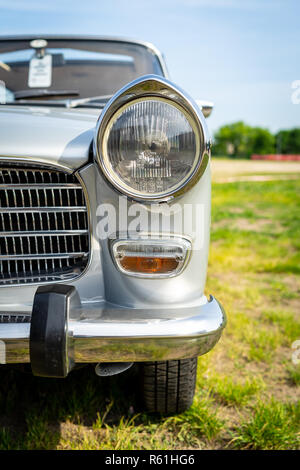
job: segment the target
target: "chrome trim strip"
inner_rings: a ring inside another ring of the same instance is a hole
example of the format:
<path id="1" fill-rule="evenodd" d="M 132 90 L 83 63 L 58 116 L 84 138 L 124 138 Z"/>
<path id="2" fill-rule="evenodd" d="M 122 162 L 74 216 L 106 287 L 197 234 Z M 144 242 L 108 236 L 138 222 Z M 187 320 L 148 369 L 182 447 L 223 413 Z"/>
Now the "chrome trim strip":
<path id="1" fill-rule="evenodd" d="M 60 275 L 58 274 L 52 273 L 40 275 L 25 276 L 12 277 L 8 278 L 3 286 L 4 287 L 22 287 L 26 286 L 29 287 L 36 284 L 40 285 L 41 283 L 44 285 L 62 282 L 66 283 L 67 282 L 74 280 L 74 273 L 70 273 L 66 272 L 66 273 Z M 14 282 L 17 282 L 21 280 L 26 281 L 22 284 L 18 283 L 17 285 L 14 285 Z M 42 282 L 41 280 L 42 277 Z"/>
<path id="2" fill-rule="evenodd" d="M 34 183 L 30 184 L 11 184 L 7 183 L 9 184 L 0 184 L 0 189 L 13 190 L 29 190 L 44 189 L 48 190 L 57 189 L 81 189 L 81 185 L 67 183 L 57 184 L 49 183 L 48 185 L 47 183 L 39 184 Z"/>
<path id="3" fill-rule="evenodd" d="M 93 232 L 93 225 L 91 205 L 90 197 L 86 182 L 84 178 L 81 174 L 81 170 L 83 173 L 89 169 L 94 166 L 94 163 L 90 163 L 84 167 L 79 169 L 74 173 L 76 177 L 79 181 L 81 185 L 84 195 L 86 206 L 87 222 L 89 237 L 89 254 L 87 262 L 85 268 L 80 275 L 76 277 L 76 281 L 82 278 L 88 271 L 90 267 L 92 262 L 93 252 L 93 246 L 96 240 L 96 238 Z"/>
<path id="4" fill-rule="evenodd" d="M 10 261 L 21 260 L 32 260 L 55 259 L 62 259 L 71 258 L 84 257 L 89 255 L 89 253 L 87 252 L 74 252 L 70 253 L 58 253 L 36 254 L 31 254 L 9 255 L 0 255 L 0 260 L 6 260 Z M 5 280 L 9 281 L 9 278 L 5 279 Z M 41 274 L 40 277 L 42 277 Z"/>
<path id="5" fill-rule="evenodd" d="M 58 207 L 58 206 L 53 207 L 47 206 L 49 207 L 32 207 L 34 208 L 26 207 L 10 207 L 0 208 L 0 213 L 19 213 L 20 211 L 23 213 L 25 212 L 28 213 L 53 212 L 87 212 L 87 208 L 83 206 L 62 206 Z"/>
<path id="6" fill-rule="evenodd" d="M 68 174 L 73 174 L 75 170 L 69 167 L 62 164 L 58 161 L 55 162 L 47 160 L 47 158 L 42 158 L 35 157 L 34 159 L 30 156 L 22 156 L 10 155 L 4 154 L 6 155 L 0 155 L 1 162 L 8 164 L 16 163 L 18 164 L 23 163 L 29 167 L 33 165 L 37 167 L 38 165 L 42 172 L 43 169 L 62 171 Z"/>
<path id="7" fill-rule="evenodd" d="M 0 232 L 0 235 L 3 236 L 9 237 L 16 236 L 20 237 L 35 236 L 55 236 L 76 235 L 81 235 L 89 233 L 89 231 L 87 230 L 69 230 L 47 231 L 41 231 L 38 230 L 34 231 L 10 231 Z"/>

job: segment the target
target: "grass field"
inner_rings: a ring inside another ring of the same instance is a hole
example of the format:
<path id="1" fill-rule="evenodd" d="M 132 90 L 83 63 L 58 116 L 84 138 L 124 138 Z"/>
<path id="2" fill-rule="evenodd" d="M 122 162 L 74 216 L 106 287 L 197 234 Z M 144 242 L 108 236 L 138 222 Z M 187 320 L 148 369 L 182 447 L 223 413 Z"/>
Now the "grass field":
<path id="1" fill-rule="evenodd" d="M 278 175 L 271 181 L 249 181 L 213 184 L 211 246 L 206 294 L 213 293 L 225 306 L 228 317 L 228 325 L 220 342 L 211 353 L 199 358 L 196 396 L 193 406 L 186 412 L 174 417 L 153 416 L 142 413 L 134 393 L 135 371 L 131 370 L 114 378 L 100 380 L 90 369 L 76 370 L 64 381 L 37 378 L 6 369 L 0 370 L 0 449 L 253 449 L 300 449 L 300 366 L 292 363 L 292 343 L 300 338 L 300 179 L 280 180 L 281 174 L 288 174 L 287 166 L 278 171 L 280 163 L 266 169 L 250 163 L 243 163 L 222 160 L 213 164 L 213 180 L 220 181 L 226 175 Z M 300 174 L 299 165 L 291 173 Z"/>

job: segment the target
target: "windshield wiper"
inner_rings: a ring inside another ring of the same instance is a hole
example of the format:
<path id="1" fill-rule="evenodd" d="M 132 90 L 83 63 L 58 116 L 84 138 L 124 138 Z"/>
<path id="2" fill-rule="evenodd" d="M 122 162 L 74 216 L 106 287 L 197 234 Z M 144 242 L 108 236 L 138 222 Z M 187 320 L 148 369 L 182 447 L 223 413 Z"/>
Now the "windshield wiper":
<path id="1" fill-rule="evenodd" d="M 75 108 L 76 107 L 84 104 L 94 102 L 105 103 L 114 95 L 110 94 L 112 95 L 103 95 L 92 97 L 84 98 L 75 100 L 71 100 L 67 103 L 67 107 L 71 108 Z"/>
<path id="2" fill-rule="evenodd" d="M 15 100 L 32 99 L 40 99 L 60 97 L 67 97 L 78 96 L 81 94 L 76 90 L 21 90 L 23 91 L 18 91 L 14 92 L 14 96 Z"/>

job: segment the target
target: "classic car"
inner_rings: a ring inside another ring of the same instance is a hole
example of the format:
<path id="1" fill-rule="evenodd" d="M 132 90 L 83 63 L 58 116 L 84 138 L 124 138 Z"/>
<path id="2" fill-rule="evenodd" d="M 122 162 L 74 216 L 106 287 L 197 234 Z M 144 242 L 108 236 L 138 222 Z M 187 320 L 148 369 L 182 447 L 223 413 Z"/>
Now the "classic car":
<path id="1" fill-rule="evenodd" d="M 210 351 L 218 341 L 226 322 L 224 310 L 215 298 L 204 294 L 209 246 L 211 177 L 210 172 L 211 142 L 205 120 L 213 107 L 207 102 L 196 102 L 170 80 L 163 55 L 149 43 L 109 37 L 61 37 L 43 36 L 4 37 L 0 39 L 0 358 L 2 364 L 28 367 L 35 376 L 64 378 L 75 368 L 88 364 L 94 366 L 97 376 L 110 376 L 129 369 L 133 364 L 139 374 L 138 387 L 146 409 L 152 412 L 175 413 L 183 411 L 191 405 L 194 397 L 198 357 Z"/>

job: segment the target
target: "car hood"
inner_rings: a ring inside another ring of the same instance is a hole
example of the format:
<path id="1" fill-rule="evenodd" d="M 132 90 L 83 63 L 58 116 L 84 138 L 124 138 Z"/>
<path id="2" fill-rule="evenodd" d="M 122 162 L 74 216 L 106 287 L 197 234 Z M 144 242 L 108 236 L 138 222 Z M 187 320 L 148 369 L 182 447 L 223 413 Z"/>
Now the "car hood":
<path id="1" fill-rule="evenodd" d="M 87 162 L 97 120 L 101 112 L 99 109 L 90 109 L 86 108 L 74 109 L 40 106 L 7 106 L 1 105 L 0 110 L 0 158 L 10 160 L 33 160 L 41 163 L 54 165 L 70 171 L 76 170 Z"/>

